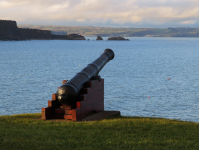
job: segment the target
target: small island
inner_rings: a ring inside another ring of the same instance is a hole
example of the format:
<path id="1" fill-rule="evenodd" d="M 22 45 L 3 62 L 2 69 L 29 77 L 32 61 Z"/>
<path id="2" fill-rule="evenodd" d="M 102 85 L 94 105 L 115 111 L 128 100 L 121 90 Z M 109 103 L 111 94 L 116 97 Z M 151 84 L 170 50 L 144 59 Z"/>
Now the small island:
<path id="1" fill-rule="evenodd" d="M 107 39 L 110 40 L 124 40 L 129 41 L 129 39 L 126 39 L 122 37 L 111 37 Z"/>
<path id="2" fill-rule="evenodd" d="M 52 34 L 50 30 L 42 30 L 36 29 L 22 28 L 18 28 L 17 25 L 16 21 L 6 20 L 0 20 L 0 40 L 5 41 L 12 41 L 29 40 L 55 40 L 53 39 L 60 40 L 85 40 L 85 37 L 81 35 L 76 34 L 62 35 L 58 35 Z"/>
<path id="3" fill-rule="evenodd" d="M 95 40 L 102 40 L 104 39 L 100 36 L 97 36 L 97 39 Z"/>

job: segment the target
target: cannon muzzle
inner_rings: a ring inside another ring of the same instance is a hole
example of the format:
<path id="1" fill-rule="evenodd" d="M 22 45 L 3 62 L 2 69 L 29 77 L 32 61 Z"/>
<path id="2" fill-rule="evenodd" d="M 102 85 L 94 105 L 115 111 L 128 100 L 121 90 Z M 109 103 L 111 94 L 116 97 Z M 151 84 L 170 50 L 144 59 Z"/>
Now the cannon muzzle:
<path id="1" fill-rule="evenodd" d="M 110 49 L 105 49 L 103 54 L 101 54 L 99 58 L 98 58 L 90 64 L 89 64 L 83 69 L 78 73 L 71 79 L 60 87 L 57 92 L 56 94 L 57 98 L 58 101 L 63 104 L 73 105 L 76 103 L 78 95 L 79 95 L 80 91 L 84 86 L 84 85 L 87 81 L 91 80 L 92 77 L 98 76 L 98 74 L 108 61 L 113 59 L 114 57 L 114 52 Z"/>

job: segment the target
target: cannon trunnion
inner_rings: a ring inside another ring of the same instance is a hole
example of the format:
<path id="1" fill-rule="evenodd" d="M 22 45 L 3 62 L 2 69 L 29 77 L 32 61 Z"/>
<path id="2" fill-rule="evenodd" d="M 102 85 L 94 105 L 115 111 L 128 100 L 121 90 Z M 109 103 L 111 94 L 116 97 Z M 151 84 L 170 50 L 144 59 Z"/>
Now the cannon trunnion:
<path id="1" fill-rule="evenodd" d="M 99 58 L 98 58 L 90 64 L 89 64 L 83 69 L 78 73 L 71 79 L 61 86 L 57 91 L 56 95 L 56 99 L 62 104 L 74 105 L 76 102 L 81 89 L 84 87 L 85 83 L 93 78 L 98 76 L 98 74 L 108 61 L 113 59 L 114 57 L 114 52 L 110 49 L 105 49 L 103 54 L 101 54 Z"/>

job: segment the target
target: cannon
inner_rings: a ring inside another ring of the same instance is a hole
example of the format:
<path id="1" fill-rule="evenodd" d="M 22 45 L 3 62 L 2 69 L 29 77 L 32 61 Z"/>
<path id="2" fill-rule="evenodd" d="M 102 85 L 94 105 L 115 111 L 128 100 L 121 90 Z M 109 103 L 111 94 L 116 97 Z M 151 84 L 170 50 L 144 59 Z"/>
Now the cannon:
<path id="1" fill-rule="evenodd" d="M 101 70 L 106 64 L 108 62 L 114 58 L 114 52 L 110 49 L 105 49 L 103 54 L 100 55 L 96 60 L 89 64 L 72 78 L 60 87 L 59 88 L 56 93 L 56 98 L 61 104 L 74 105 L 76 102 L 80 93 L 80 91 L 84 86 L 87 81 L 91 80 L 96 77 L 98 77 L 98 75 Z"/>

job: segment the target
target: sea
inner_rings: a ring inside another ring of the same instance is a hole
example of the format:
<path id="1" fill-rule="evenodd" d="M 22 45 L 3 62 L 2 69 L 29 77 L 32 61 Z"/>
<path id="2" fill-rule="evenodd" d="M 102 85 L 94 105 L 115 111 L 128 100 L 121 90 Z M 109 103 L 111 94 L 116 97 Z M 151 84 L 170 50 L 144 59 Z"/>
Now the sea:
<path id="1" fill-rule="evenodd" d="M 100 56 L 107 47 L 114 51 L 115 55 L 114 59 L 108 62 L 104 67 L 99 74 L 105 80 L 105 94 L 104 98 L 105 102 L 104 110 L 115 110 L 120 111 L 122 116 L 135 116 L 174 119 L 184 121 L 199 122 L 199 38 L 176 38 L 154 37 L 126 37 L 130 41 L 108 41 L 106 36 L 103 41 L 96 41 L 96 37 L 86 37 L 85 41 L 77 40 L 42 40 L 20 41 L 0 41 L 0 115 L 9 115 L 29 113 L 40 113 L 42 107 L 47 107 L 48 101 L 53 93 L 56 93 L 58 87 L 62 85 L 62 80 L 71 79 L 77 73 Z"/>

